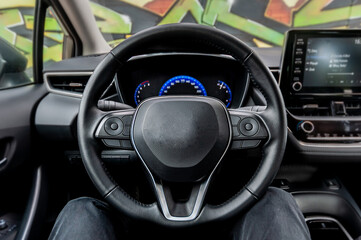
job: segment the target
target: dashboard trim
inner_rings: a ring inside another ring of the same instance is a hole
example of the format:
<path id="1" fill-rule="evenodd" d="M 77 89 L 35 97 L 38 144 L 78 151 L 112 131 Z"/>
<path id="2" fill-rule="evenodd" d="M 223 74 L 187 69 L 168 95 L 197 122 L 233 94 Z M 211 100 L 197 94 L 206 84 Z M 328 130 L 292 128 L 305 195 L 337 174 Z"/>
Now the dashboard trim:
<path id="1" fill-rule="evenodd" d="M 124 103 L 124 98 L 123 98 L 121 90 L 119 85 L 118 74 L 115 74 L 114 81 L 114 83 L 118 97 L 121 103 Z"/>
<path id="2" fill-rule="evenodd" d="M 340 96 L 344 97 L 351 96 L 360 96 L 361 94 L 361 93 L 297 93 L 297 95 L 302 96 Z"/>
<path id="3" fill-rule="evenodd" d="M 130 61 L 147 58 L 149 57 L 162 56 L 180 56 L 189 55 L 200 56 L 204 56 L 219 57 L 233 60 L 237 60 L 230 55 L 224 54 L 210 54 L 202 53 L 184 52 L 177 52 L 175 53 L 158 53 L 144 54 L 131 57 L 128 61 Z"/>
<path id="4" fill-rule="evenodd" d="M 245 100 L 247 94 L 249 90 L 250 84 L 250 75 L 247 71 L 246 79 L 246 83 L 245 86 L 244 93 L 240 101 L 238 108 L 241 108 Z"/>
<path id="5" fill-rule="evenodd" d="M 294 135 L 292 131 L 288 128 L 288 136 L 294 138 L 290 140 L 295 141 L 300 145 L 298 146 L 305 147 L 314 148 L 318 149 L 323 148 L 347 148 L 360 149 L 360 153 L 361 151 L 361 143 L 349 143 L 345 144 L 341 143 L 310 143 L 298 140 Z"/>

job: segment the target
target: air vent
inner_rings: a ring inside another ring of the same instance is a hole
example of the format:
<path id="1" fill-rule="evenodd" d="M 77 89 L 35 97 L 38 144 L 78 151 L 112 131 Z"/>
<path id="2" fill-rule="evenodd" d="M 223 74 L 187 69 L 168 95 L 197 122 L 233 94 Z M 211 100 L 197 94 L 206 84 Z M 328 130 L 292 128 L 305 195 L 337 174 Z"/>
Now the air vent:
<path id="1" fill-rule="evenodd" d="M 331 111 L 329 105 L 318 104 L 316 103 L 312 103 L 310 104 L 295 104 L 287 107 L 288 111 L 297 116 L 329 116 L 331 115 Z"/>
<path id="2" fill-rule="evenodd" d="M 335 102 L 329 101 L 319 101 L 317 104 L 316 102 L 310 103 L 312 102 L 305 103 L 299 102 L 301 103 L 295 103 L 291 105 L 287 106 L 288 111 L 294 115 L 299 116 L 361 116 L 361 104 L 357 101 L 340 102 L 336 102 L 342 105 L 344 109 L 342 114 L 340 114 L 336 111 Z"/>
<path id="3" fill-rule="evenodd" d="M 359 102 L 345 102 L 345 109 L 348 116 L 361 116 L 361 106 Z"/>
<path id="4" fill-rule="evenodd" d="M 85 72 L 87 73 L 83 73 L 79 72 L 77 73 L 48 73 L 44 75 L 46 81 L 49 89 L 52 92 L 60 93 L 61 94 L 77 96 L 81 96 L 90 77 L 91 73 Z"/>

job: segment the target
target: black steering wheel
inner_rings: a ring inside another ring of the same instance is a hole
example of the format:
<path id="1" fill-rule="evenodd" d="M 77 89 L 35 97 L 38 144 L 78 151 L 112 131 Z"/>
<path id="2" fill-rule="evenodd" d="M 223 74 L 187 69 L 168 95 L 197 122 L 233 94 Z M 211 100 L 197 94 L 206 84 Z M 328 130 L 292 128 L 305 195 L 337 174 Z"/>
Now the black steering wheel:
<path id="1" fill-rule="evenodd" d="M 231 217 L 250 207 L 263 195 L 277 173 L 285 150 L 287 131 L 286 117 L 283 100 L 276 81 L 268 69 L 249 47 L 233 36 L 214 28 L 193 24 L 172 24 L 151 28 L 136 34 L 126 40 L 109 52 L 95 70 L 84 91 L 78 117 L 78 137 L 80 150 L 85 167 L 94 184 L 105 200 L 126 216 L 135 219 L 148 221 L 165 226 L 183 227 Z M 150 47 L 168 45 L 173 42 L 182 45 L 202 48 L 206 46 L 223 54 L 229 55 L 242 64 L 248 72 L 253 85 L 259 89 L 267 101 L 267 107 L 227 109 L 223 103 L 216 98 L 192 96 L 170 96 L 151 98 L 144 101 L 135 109 L 127 109 L 109 112 L 104 112 L 98 109 L 97 104 L 102 92 L 109 84 L 118 70 L 134 55 L 144 54 Z M 157 201 L 152 204 L 144 204 L 137 201 L 120 188 L 110 175 L 101 159 L 102 144 L 100 139 L 111 139 L 131 143 L 146 170 L 153 185 Z M 262 148 L 262 160 L 249 182 L 234 196 L 223 204 L 216 206 L 208 205 L 204 201 L 210 181 L 226 152 L 231 149 L 252 148 Z M 169 183 L 181 183 L 192 185 L 189 199 L 185 203 L 173 200 Z"/>

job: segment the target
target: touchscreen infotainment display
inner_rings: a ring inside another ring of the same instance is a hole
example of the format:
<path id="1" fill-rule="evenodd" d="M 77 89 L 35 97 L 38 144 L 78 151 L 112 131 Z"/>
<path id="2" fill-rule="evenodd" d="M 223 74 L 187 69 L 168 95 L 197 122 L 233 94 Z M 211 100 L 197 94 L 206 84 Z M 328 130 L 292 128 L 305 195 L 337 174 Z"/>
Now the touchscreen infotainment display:
<path id="1" fill-rule="evenodd" d="M 307 96 L 319 96 L 336 95 L 340 96 L 361 95 L 361 30 L 337 30 L 333 29 L 321 30 L 314 29 L 308 30 L 304 29 L 290 30 L 287 34 L 282 65 L 281 82 L 281 89 L 291 95 L 298 96 L 302 95 Z"/>
<path id="2" fill-rule="evenodd" d="M 358 37 L 354 38 L 341 38 L 343 37 L 332 38 L 328 37 L 324 38 L 317 37 L 319 38 L 307 38 L 307 46 L 305 54 L 304 72 L 303 81 L 303 87 L 361 87 L 361 38 Z"/>

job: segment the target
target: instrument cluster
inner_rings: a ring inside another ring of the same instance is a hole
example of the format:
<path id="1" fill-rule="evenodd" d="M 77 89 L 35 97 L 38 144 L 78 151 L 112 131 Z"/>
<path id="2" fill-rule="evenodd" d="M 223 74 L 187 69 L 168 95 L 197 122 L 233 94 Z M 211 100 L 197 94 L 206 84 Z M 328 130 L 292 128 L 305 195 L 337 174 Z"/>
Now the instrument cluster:
<path id="1" fill-rule="evenodd" d="M 190 76 L 184 75 L 179 75 L 172 78 L 165 82 L 160 89 L 158 94 L 154 96 L 154 92 L 158 89 L 152 89 L 153 85 L 150 80 L 145 81 L 139 84 L 135 90 L 134 95 L 134 101 L 136 105 L 137 105 L 147 98 L 155 96 L 180 95 L 190 95 L 209 96 L 213 96 L 219 99 L 228 107 L 229 107 L 232 101 L 232 92 L 229 86 L 224 82 L 220 80 L 217 81 L 215 86 L 209 86 L 207 90 L 202 83 L 196 79 Z"/>
<path id="2" fill-rule="evenodd" d="M 220 100 L 228 107 L 239 107 L 242 102 L 246 88 L 248 84 L 248 78 L 242 66 L 230 57 L 216 55 L 186 54 L 180 55 L 159 55 L 142 57 L 133 59 L 127 62 L 126 66 L 120 69 L 117 77 L 119 86 L 123 100 L 126 104 L 136 107 L 144 100 L 151 97 L 174 95 L 188 95 L 213 97 Z"/>

